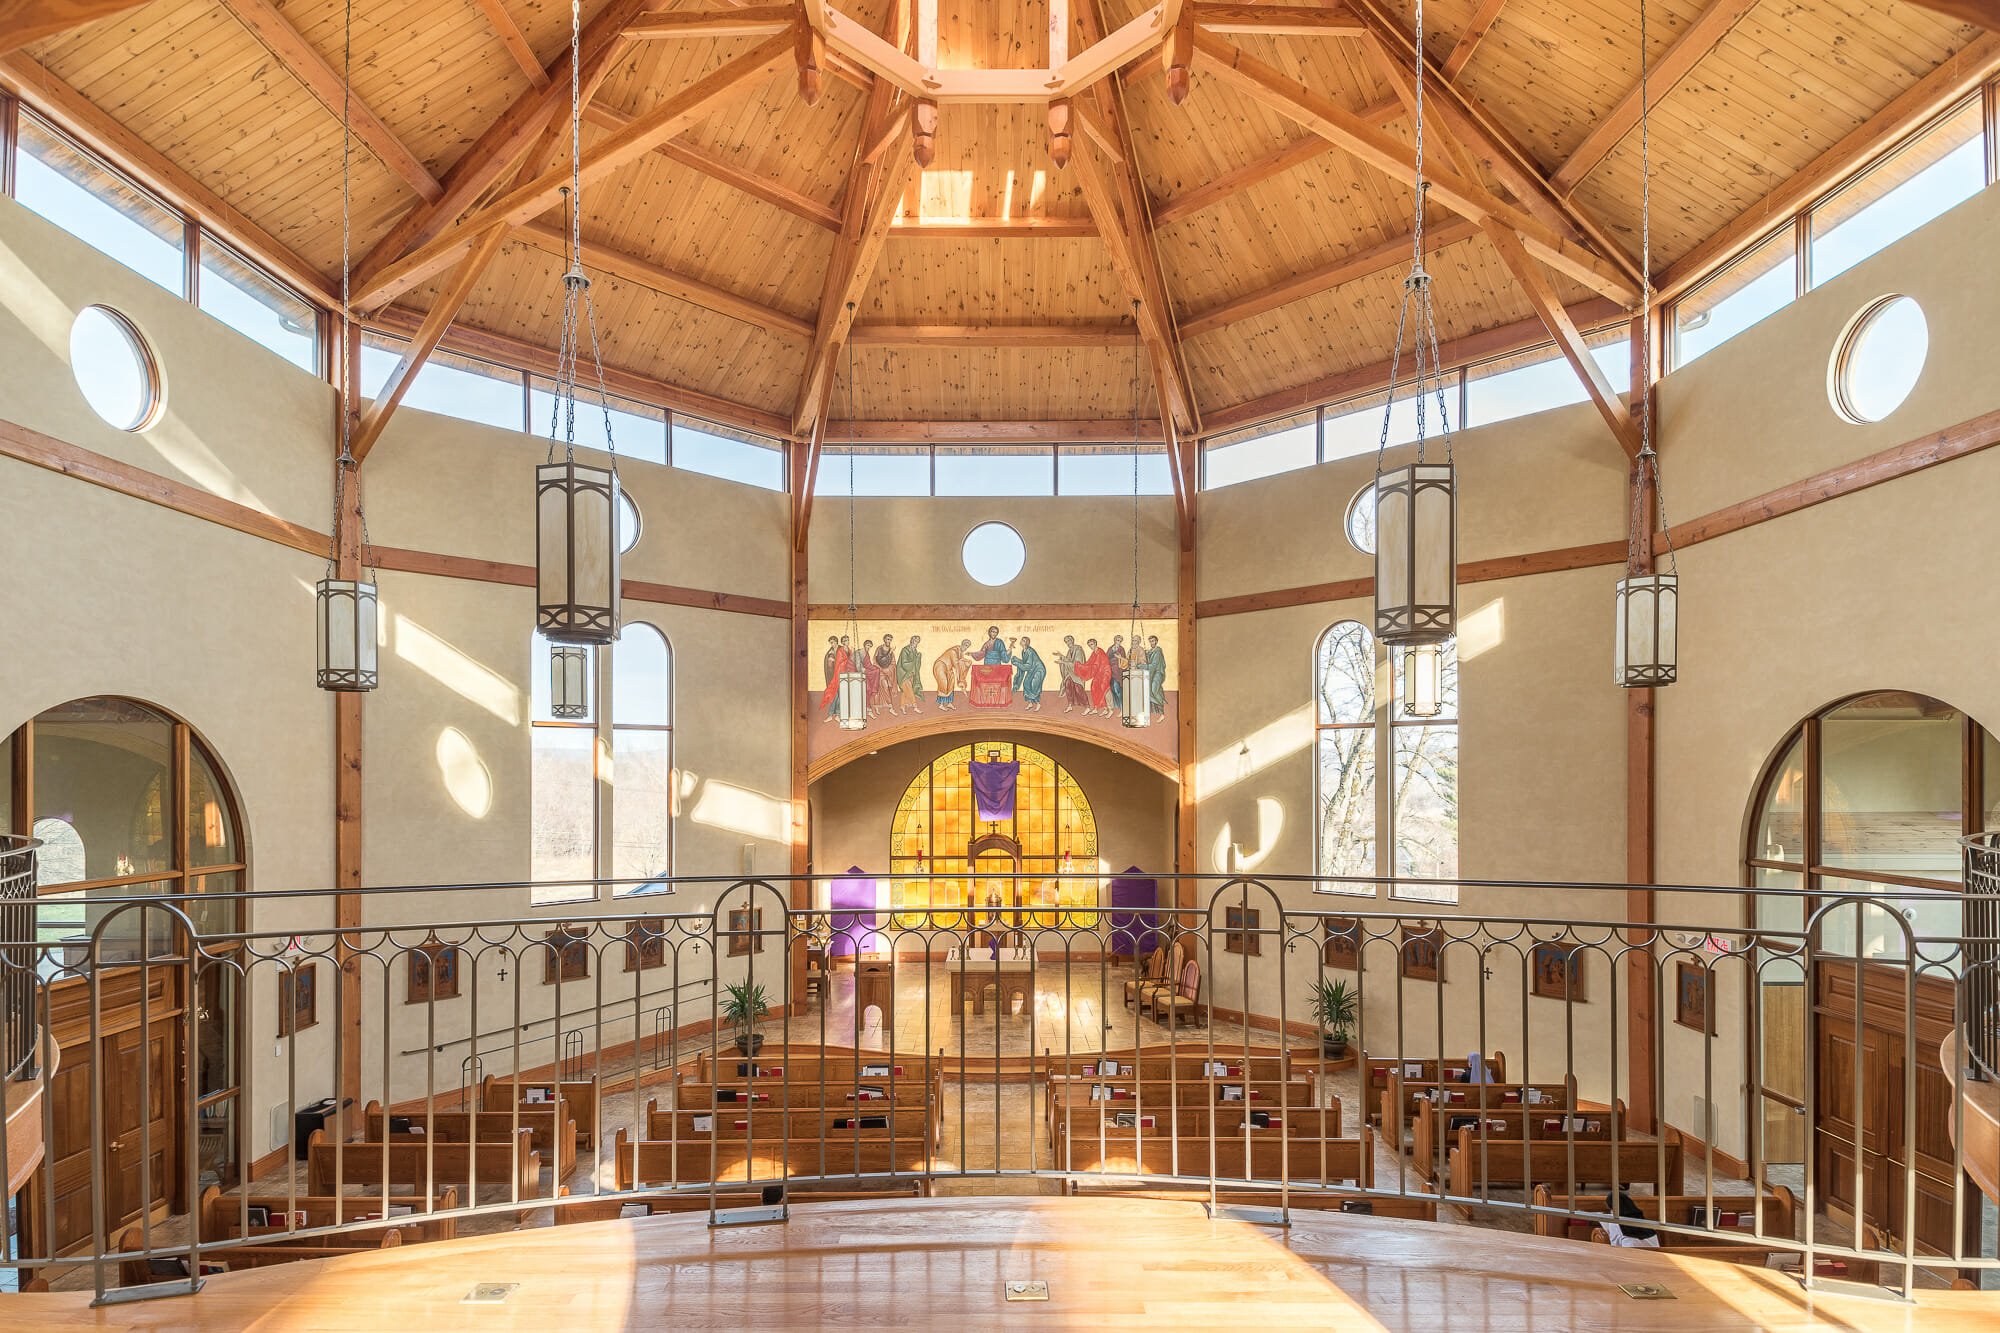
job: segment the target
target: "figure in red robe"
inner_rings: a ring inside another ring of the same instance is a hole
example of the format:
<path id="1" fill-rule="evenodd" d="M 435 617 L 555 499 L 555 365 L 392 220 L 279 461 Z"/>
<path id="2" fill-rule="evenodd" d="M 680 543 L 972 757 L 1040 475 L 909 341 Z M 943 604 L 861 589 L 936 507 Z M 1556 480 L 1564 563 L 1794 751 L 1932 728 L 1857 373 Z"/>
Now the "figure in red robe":
<path id="1" fill-rule="evenodd" d="M 822 704 L 827 720 L 836 720 L 838 711 L 837 705 L 840 677 L 853 668 L 853 657 L 846 636 L 842 636 L 833 652 L 831 670 L 822 697 Z"/>
<path id="2" fill-rule="evenodd" d="M 1090 712 L 1108 716 L 1110 712 L 1109 695 L 1111 676 L 1110 658 L 1093 638 L 1086 641 L 1089 649 L 1088 657 L 1076 668 L 1077 679 L 1089 688 Z"/>

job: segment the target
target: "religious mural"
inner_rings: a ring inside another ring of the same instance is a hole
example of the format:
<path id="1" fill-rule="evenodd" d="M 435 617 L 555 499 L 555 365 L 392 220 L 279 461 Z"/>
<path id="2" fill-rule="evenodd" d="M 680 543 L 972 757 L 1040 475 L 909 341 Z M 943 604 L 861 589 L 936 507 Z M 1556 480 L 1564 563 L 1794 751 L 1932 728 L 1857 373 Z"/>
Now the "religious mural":
<path id="1" fill-rule="evenodd" d="M 1177 642 L 1173 620 L 1122 620 L 1001 623 L 990 621 L 875 621 L 815 620 L 808 629 L 818 658 L 808 664 L 811 757 L 818 758 L 845 739 L 835 717 L 837 676 L 849 669 L 865 674 L 870 725 L 952 718 L 1054 716 L 1152 748 L 1171 758 L 1177 754 Z M 1151 667 L 1149 724 L 1140 728 L 1124 726 L 1126 668 L 1135 660 Z"/>

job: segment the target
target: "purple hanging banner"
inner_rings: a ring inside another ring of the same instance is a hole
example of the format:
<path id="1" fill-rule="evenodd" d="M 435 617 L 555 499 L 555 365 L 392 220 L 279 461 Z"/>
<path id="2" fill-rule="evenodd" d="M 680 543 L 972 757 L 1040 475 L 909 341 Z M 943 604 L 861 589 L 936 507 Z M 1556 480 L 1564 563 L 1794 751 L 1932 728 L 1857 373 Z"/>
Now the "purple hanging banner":
<path id="1" fill-rule="evenodd" d="M 971 783 L 975 799 L 976 818 L 981 821 L 998 822 L 1012 819 L 1015 812 L 1015 801 L 1019 767 L 1018 761 L 1003 762 L 974 760 L 970 764 Z"/>

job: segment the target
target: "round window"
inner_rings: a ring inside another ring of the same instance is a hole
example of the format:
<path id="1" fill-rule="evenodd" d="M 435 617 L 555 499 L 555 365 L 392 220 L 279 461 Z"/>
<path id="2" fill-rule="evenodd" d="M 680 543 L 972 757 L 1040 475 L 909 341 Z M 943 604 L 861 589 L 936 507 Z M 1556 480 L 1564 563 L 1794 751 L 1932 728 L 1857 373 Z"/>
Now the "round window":
<path id="1" fill-rule="evenodd" d="M 1347 507 L 1344 520 L 1344 529 L 1351 544 L 1361 553 L 1373 555 L 1376 550 L 1376 508 L 1373 481 L 1356 492 Z"/>
<path id="2" fill-rule="evenodd" d="M 124 431 L 139 431 L 151 425 L 159 416 L 163 395 L 157 363 L 151 349 L 135 326 L 120 313 L 99 304 L 82 309 L 72 326 L 69 344 L 73 376 L 90 407 L 106 422 Z"/>
<path id="3" fill-rule="evenodd" d="M 640 513 L 627 492 L 621 487 L 618 494 L 617 536 L 620 554 L 628 552 L 635 546 L 641 535 L 643 525 Z"/>
<path id="4" fill-rule="evenodd" d="M 987 522 L 977 526 L 967 535 L 962 548 L 962 562 L 968 574 L 981 584 L 991 587 L 1007 584 L 1019 575 L 1025 563 L 1025 546 L 1019 533 L 1005 523 Z"/>
<path id="5" fill-rule="evenodd" d="M 1839 344 L 1831 367 L 1830 392 L 1834 408 L 1847 420 L 1861 425 L 1884 420 L 1906 400 L 1921 375 L 1928 349 L 1928 324 L 1918 303 L 1907 296 L 1891 295 L 1876 301 L 1860 312 L 1850 323 Z"/>

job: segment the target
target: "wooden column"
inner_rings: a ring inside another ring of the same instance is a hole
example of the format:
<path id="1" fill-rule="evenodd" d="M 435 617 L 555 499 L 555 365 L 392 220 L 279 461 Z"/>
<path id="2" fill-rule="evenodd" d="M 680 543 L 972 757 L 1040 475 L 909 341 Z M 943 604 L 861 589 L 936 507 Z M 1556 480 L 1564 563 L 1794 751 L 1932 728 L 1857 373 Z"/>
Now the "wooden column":
<path id="1" fill-rule="evenodd" d="M 361 1102 L 362 985 L 355 937 L 345 933 L 361 926 L 362 841 L 363 835 L 362 784 L 363 694 L 339 691 L 333 695 L 335 724 L 335 832 L 334 865 L 335 901 L 336 957 L 339 966 L 338 1007 L 340 1054 L 337 1092 L 344 1109 L 339 1123 L 358 1127 Z M 336 521 L 337 567 L 340 578 L 359 578 L 361 558 L 359 467 L 346 480 Z M 361 330 L 350 322 L 345 340 L 346 364 L 341 373 L 335 425 L 335 457 L 343 412 L 351 430 L 360 417 Z"/>
<path id="2" fill-rule="evenodd" d="M 811 701 L 808 667 L 808 562 L 807 541 L 812 482 L 808 442 L 795 441 L 786 448 L 792 537 L 789 543 L 790 587 L 791 732 L 790 755 L 790 873 L 800 877 L 811 871 L 808 802 L 808 731 Z M 802 938 L 789 957 L 791 994 L 801 1002 L 805 993 L 806 954 Z M 810 883 L 796 879 L 790 887 L 789 903 L 794 910 L 810 909 L 813 905 Z"/>
<path id="3" fill-rule="evenodd" d="M 1199 872 L 1194 777 L 1196 766 L 1196 658 L 1196 504 L 1198 493 L 1198 443 L 1193 437 L 1179 437 L 1171 431 L 1171 416 L 1163 396 L 1161 405 L 1163 424 L 1169 431 L 1169 449 L 1175 451 L 1186 491 L 1178 525 L 1178 574 L 1176 591 L 1178 674 L 1177 682 L 1179 779 L 1176 824 L 1177 840 L 1175 869 L 1185 875 Z M 1178 906 L 1197 907 L 1197 891 L 1193 881 L 1179 881 Z"/>
<path id="4" fill-rule="evenodd" d="M 1626 839 L 1627 921 L 1653 922 L 1655 777 L 1654 768 L 1654 690 L 1626 689 Z M 1659 1097 L 1655 1071 L 1658 977 L 1650 931 L 1630 931 L 1627 982 L 1628 1083 L 1626 1097 L 1631 1123 L 1642 1132 L 1653 1132 Z M 1642 475 L 1637 460 L 1629 468 L 1627 493 L 1628 573 L 1652 573 L 1656 501 L 1651 477 Z M 1632 405 L 1637 410 L 1644 392 L 1658 409 L 1655 389 L 1659 350 L 1657 311 L 1650 359 L 1645 354 L 1643 317 L 1635 317 L 1630 326 Z"/>

